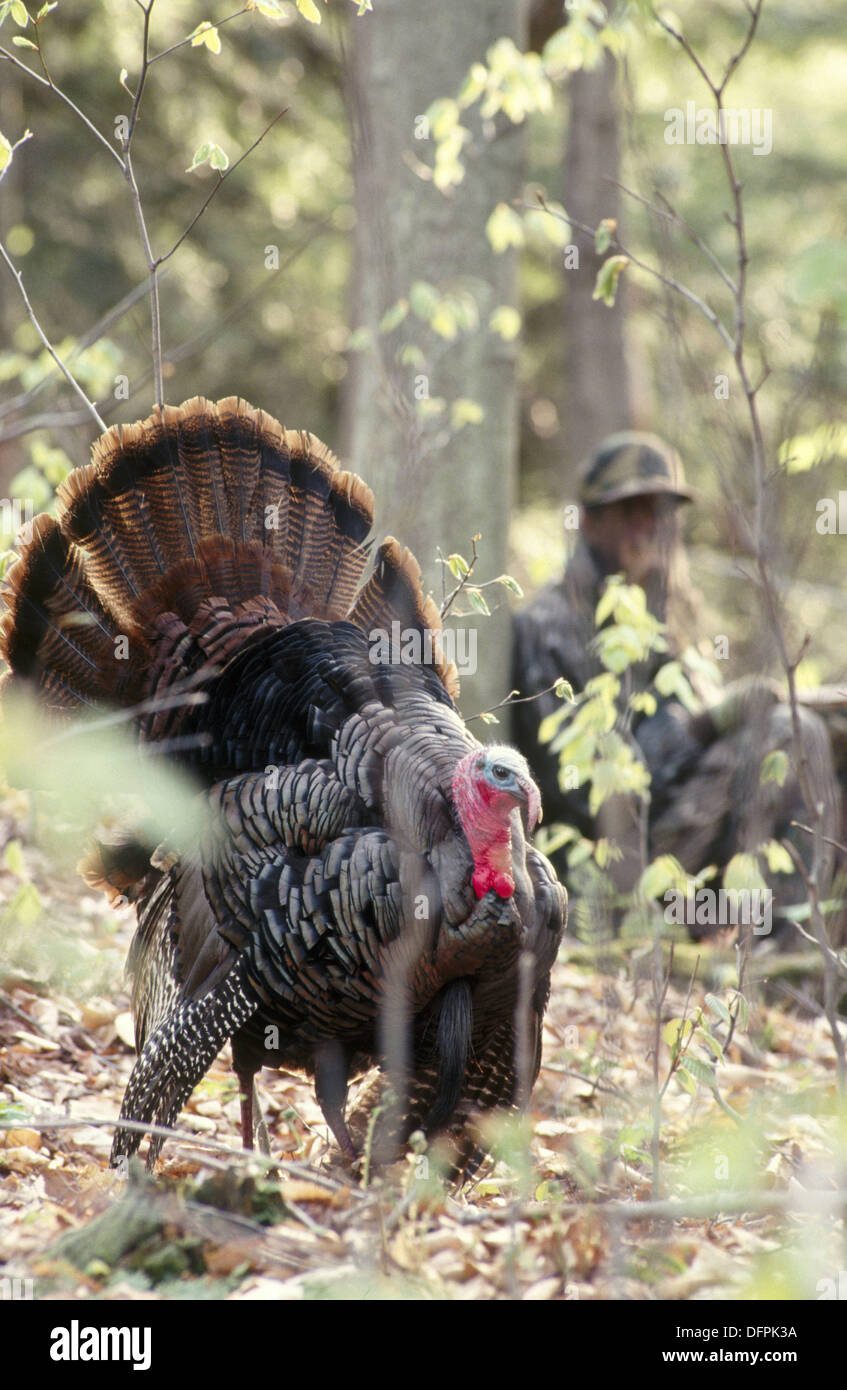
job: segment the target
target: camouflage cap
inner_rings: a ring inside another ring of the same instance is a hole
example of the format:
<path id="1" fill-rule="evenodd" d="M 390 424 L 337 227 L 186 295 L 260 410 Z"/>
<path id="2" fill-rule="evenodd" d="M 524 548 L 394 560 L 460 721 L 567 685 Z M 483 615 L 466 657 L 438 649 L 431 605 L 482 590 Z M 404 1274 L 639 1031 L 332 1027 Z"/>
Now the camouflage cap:
<path id="1" fill-rule="evenodd" d="M 584 506 L 601 506 L 637 496 L 668 494 L 680 501 L 694 501 L 694 495 L 686 484 L 682 464 L 677 452 L 655 435 L 631 431 L 625 431 L 606 437 L 590 457 L 583 468 L 580 499 Z"/>

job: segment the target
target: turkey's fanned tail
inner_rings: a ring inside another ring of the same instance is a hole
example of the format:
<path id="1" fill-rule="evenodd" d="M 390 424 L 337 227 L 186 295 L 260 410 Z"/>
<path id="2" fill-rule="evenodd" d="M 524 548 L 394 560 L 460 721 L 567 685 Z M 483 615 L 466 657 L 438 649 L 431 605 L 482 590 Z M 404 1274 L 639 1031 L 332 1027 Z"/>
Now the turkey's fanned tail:
<path id="1" fill-rule="evenodd" d="M 56 520 L 39 516 L 20 558 L 2 586 L 7 612 L 0 626 L 0 652 L 16 675 L 37 682 L 48 704 L 62 710 L 106 702 L 126 706 L 192 685 L 199 671 L 222 665 L 260 632 L 307 617 L 341 620 L 350 610 L 367 561 L 374 497 L 362 479 L 342 469 L 322 441 L 305 432 L 284 429 L 276 420 L 235 397 L 212 403 L 198 397 L 134 424 L 114 426 L 94 444 L 91 463 L 71 473 L 59 488 Z M 152 718 L 143 730 L 148 740 L 171 736 L 173 721 Z M 426 604 L 419 587 L 410 604 L 423 614 Z M 413 584 L 414 561 L 408 556 L 404 569 L 407 584 Z"/>

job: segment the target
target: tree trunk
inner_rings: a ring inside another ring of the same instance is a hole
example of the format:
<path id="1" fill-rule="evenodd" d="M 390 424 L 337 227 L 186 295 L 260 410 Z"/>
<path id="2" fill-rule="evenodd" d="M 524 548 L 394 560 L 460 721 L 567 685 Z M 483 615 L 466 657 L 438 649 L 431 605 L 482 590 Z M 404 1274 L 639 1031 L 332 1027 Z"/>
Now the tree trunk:
<path id="1" fill-rule="evenodd" d="M 572 238 L 579 251 L 579 267 L 566 271 L 565 329 L 567 337 L 567 369 L 565 397 L 568 478 L 575 480 L 577 466 L 605 435 L 631 426 L 630 392 L 624 342 L 626 286 L 620 281 L 615 307 L 591 299 L 598 269 L 605 257 L 596 254 L 592 239 L 574 229 Z M 595 71 L 575 71 L 570 79 L 571 111 L 565 163 L 565 207 L 578 221 L 595 227 L 602 218 L 619 216 L 619 192 L 609 180 L 619 180 L 619 110 L 614 59 L 608 53 Z"/>
<path id="2" fill-rule="evenodd" d="M 382 0 L 376 12 L 352 23 L 349 105 L 353 137 L 356 221 L 352 324 L 373 331 L 374 347 L 352 355 L 345 390 L 343 434 L 346 458 L 375 490 L 377 536 L 393 533 L 414 551 L 437 603 L 442 595 L 442 572 L 435 553 L 471 555 L 473 535 L 481 533 L 477 579 L 489 579 L 505 571 L 508 521 L 514 495 L 517 437 L 515 346 L 488 329 L 491 311 L 516 302 L 516 253 L 494 254 L 484 231 L 493 208 L 520 195 L 522 132 L 503 118 L 483 128 L 474 108 L 461 116 L 472 137 L 462 152 L 465 179 L 447 195 L 414 170 L 433 163 L 435 142 L 421 119 L 435 98 L 456 96 L 472 62 L 484 60 L 489 45 L 505 35 L 524 46 L 525 13 L 521 0 L 491 0 L 487 5 L 458 5 L 446 0 L 417 5 L 404 0 Z M 462 710 L 468 716 L 502 699 L 509 689 L 509 625 L 505 589 L 487 590 L 500 609 L 490 618 L 459 618 L 469 642 L 477 631 L 477 669 L 462 676 Z M 444 293 L 469 293 L 476 305 L 479 324 L 444 338 L 412 310 L 393 331 L 379 333 L 381 317 L 420 280 Z M 450 408 L 461 397 L 479 403 L 483 420 L 458 427 Z"/>

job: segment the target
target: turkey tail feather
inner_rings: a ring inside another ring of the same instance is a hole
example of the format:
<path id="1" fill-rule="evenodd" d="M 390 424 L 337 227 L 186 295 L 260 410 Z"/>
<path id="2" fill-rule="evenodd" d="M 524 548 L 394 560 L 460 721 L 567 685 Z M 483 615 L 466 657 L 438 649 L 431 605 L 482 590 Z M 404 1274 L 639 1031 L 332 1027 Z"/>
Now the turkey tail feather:
<path id="1" fill-rule="evenodd" d="M 86 704 L 135 704 L 222 665 L 262 631 L 311 616 L 328 622 L 347 618 L 361 627 L 393 617 L 438 631 L 438 612 L 422 594 L 415 560 L 390 540 L 380 550 L 375 577 L 355 599 L 369 551 L 374 496 L 360 477 L 340 468 L 330 450 L 310 433 L 284 429 L 275 419 L 234 396 L 212 403 L 199 397 L 152 414 L 146 421 L 112 427 L 94 444 L 91 463 L 71 473 L 59 488 L 56 520 L 38 517 L 31 540 L 3 583 L 7 613 L 0 626 L 0 650 L 15 674 L 36 681 L 50 705 L 67 710 Z M 129 659 L 114 646 L 121 637 L 129 644 Z M 449 674 L 443 663 L 437 669 L 447 685 Z"/>

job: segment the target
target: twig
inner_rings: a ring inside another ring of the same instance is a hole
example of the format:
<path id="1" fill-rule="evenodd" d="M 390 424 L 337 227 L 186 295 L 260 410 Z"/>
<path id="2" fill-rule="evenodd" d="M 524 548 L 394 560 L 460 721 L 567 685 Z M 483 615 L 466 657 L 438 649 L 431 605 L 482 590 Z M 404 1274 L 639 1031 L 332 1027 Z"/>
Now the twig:
<path id="1" fill-rule="evenodd" d="M 151 66 L 162 59 L 192 43 L 193 35 L 189 36 L 164 50 L 150 57 L 147 67 Z M 251 6 L 246 6 L 221 20 L 214 23 L 213 27 L 218 30 L 251 10 Z"/>
<path id="2" fill-rule="evenodd" d="M 306 1166 L 282 1159 L 273 1159 L 260 1154 L 239 1149 L 231 1149 L 224 1144 L 176 1129 L 118 1117 L 113 1119 L 79 1117 L 75 1118 L 46 1116 L 28 1113 L 25 1125 L 39 1131 L 48 1131 L 88 1127 L 123 1129 L 157 1138 L 167 1139 L 185 1144 L 191 1144 L 227 1159 L 228 1163 L 254 1164 L 268 1170 L 280 1169 L 296 1177 L 304 1177 L 334 1192 L 349 1187 L 350 1183 L 333 1179 Z M 21 1129 L 25 1121 L 19 1118 L 15 1120 L 0 1119 L 0 1130 Z"/>
<path id="3" fill-rule="evenodd" d="M 151 325 L 153 362 L 156 403 L 161 411 L 164 407 L 161 324 L 158 273 L 158 264 L 153 253 L 138 185 L 132 161 L 132 143 L 136 128 L 149 65 L 150 18 L 155 0 L 149 0 L 146 5 L 140 0 L 135 0 L 144 15 L 142 46 L 141 70 L 128 121 L 127 133 L 122 142 L 123 157 L 123 171 L 129 188 L 150 278 Z"/>
<path id="4" fill-rule="evenodd" d="M 475 543 L 481 538 L 479 532 L 472 537 L 472 557 L 467 571 L 442 603 L 440 616 L 443 620 L 456 598 L 467 586 L 479 557 Z M 439 559 L 444 566 L 448 563 L 439 553 Z"/>
<path id="5" fill-rule="evenodd" d="M 566 1076 L 580 1081 L 591 1086 L 593 1092 L 597 1091 L 609 1094 L 625 1100 L 630 1099 L 628 1093 L 621 1088 L 600 1078 L 591 1078 L 576 1070 L 542 1060 L 540 1070 Z"/>
<path id="6" fill-rule="evenodd" d="M 782 843 L 788 852 L 806 887 L 812 910 L 811 914 L 815 940 L 824 961 L 824 1008 L 835 1048 L 839 1083 L 839 1091 L 843 1092 L 844 1084 L 847 1073 L 847 1055 L 843 1036 L 838 1020 L 838 998 L 840 991 L 836 987 L 836 982 L 846 974 L 838 954 L 832 949 L 827 936 L 815 878 L 815 868 L 809 873 L 796 847 L 785 838 Z"/>
<path id="7" fill-rule="evenodd" d="M 508 695 L 500 701 L 484 710 L 473 715 L 465 717 L 464 722 L 468 723 L 505 706 L 509 706 L 520 703 L 532 702 L 555 690 L 559 684 L 558 680 L 542 691 L 530 696 L 520 696 L 517 689 L 510 691 Z"/>
<path id="8" fill-rule="evenodd" d="M 663 1098 L 672 1079 L 682 1063 L 692 1040 L 696 1029 L 699 1025 L 702 1018 L 703 1009 L 699 1007 L 697 1017 L 692 1023 L 691 1029 L 686 1033 L 687 1014 L 693 986 L 699 966 L 701 957 L 698 955 L 689 979 L 686 996 L 680 1021 L 682 1025 L 679 1036 L 679 1044 L 676 1055 L 672 1057 L 671 1064 L 666 1078 L 661 1090 L 659 1100 Z M 672 960 L 672 955 L 669 961 L 667 983 L 669 983 Z"/>
<path id="9" fill-rule="evenodd" d="M 14 1003 L 4 991 L 0 991 L 0 1006 L 7 1009 L 27 1024 L 27 1027 L 38 1033 L 42 1037 L 50 1041 L 54 1041 L 49 1034 L 37 1021 L 33 1019 L 21 1008 Z"/>
<path id="10" fill-rule="evenodd" d="M 643 260 L 622 243 L 617 236 L 613 234 L 610 241 L 610 248 L 625 256 L 631 263 L 674 291 L 693 305 L 716 330 L 727 348 L 732 352 L 734 348 L 733 339 L 716 313 L 702 298 L 683 284 Z M 549 207 L 540 192 L 537 196 L 537 201 L 548 214 L 594 238 L 598 229 L 582 222 L 569 215 L 564 215 Z M 517 206 L 529 209 L 536 207 L 534 203 L 518 201 Z"/>
<path id="11" fill-rule="evenodd" d="M 82 387 L 58 355 L 40 324 L 28 296 L 21 273 L 17 270 L 4 245 L 0 242 L 0 255 L 17 283 L 22 298 L 29 318 L 45 348 L 72 388 L 85 406 L 87 411 L 93 418 L 100 432 L 104 433 L 107 427 L 98 412 L 94 404 L 88 397 Z"/>
<path id="12" fill-rule="evenodd" d="M 158 258 L 156 265 L 161 266 L 175 253 L 193 229 L 213 199 L 227 180 L 258 146 L 277 123 L 287 112 L 289 108 L 284 108 L 274 117 L 257 138 L 227 170 L 221 174 L 218 181 L 206 198 L 186 228 L 168 252 Z"/>
<path id="13" fill-rule="evenodd" d="M 823 842 L 838 850 L 843 853 L 847 854 L 847 845 L 825 835 L 821 835 Z M 810 835 L 814 835 L 817 831 L 795 820 L 791 822 L 791 825 Z"/>
<path id="14" fill-rule="evenodd" d="M 651 1138 L 652 1177 L 651 1184 L 653 1196 L 658 1195 L 660 1176 L 659 1164 L 660 1160 L 661 1106 L 663 1092 L 659 1086 L 659 1051 L 661 1039 L 662 1009 L 669 987 L 673 965 L 674 943 L 671 941 L 667 970 L 662 980 L 661 941 L 661 924 L 657 916 L 653 937 L 653 999 L 654 1021 L 653 1058 L 653 1129 Z"/>
<path id="15" fill-rule="evenodd" d="M 677 224 L 694 244 L 705 256 L 734 296 L 737 291 L 737 287 L 719 259 L 704 240 L 676 210 L 660 192 L 656 195 L 665 206 L 661 207 L 615 179 L 606 179 L 610 184 L 657 215 Z"/>
<path id="16" fill-rule="evenodd" d="M 761 1215 L 790 1213 L 842 1215 L 847 1207 L 847 1189 L 806 1191 L 797 1188 L 784 1192 L 749 1190 L 718 1192 L 683 1198 L 652 1199 L 644 1201 L 568 1202 L 555 1204 L 555 1211 L 563 1216 L 601 1215 L 626 1221 L 661 1219 L 672 1220 L 715 1218 L 720 1216 Z M 475 1225 L 490 1221 L 502 1222 L 513 1219 L 512 1207 L 474 1209 L 448 1200 L 447 1207 L 450 1218 L 460 1224 Z M 546 1217 L 551 1209 L 551 1203 L 526 1203 L 520 1208 L 519 1218 L 530 1221 Z"/>
<path id="17" fill-rule="evenodd" d="M 123 172 L 123 161 L 111 141 L 103 134 L 68 96 L 52 82 L 41 76 L 32 69 L 18 59 L 4 47 L 0 47 L 0 59 L 11 62 L 15 67 L 26 74 L 39 84 L 53 91 L 58 98 L 64 102 L 85 125 L 95 137 L 108 151 L 110 155 L 118 164 Z"/>
<path id="18" fill-rule="evenodd" d="M 202 349 L 211 337 L 219 335 L 224 325 L 242 313 L 261 295 L 267 291 L 267 277 L 263 276 L 262 281 L 221 318 L 216 319 L 213 327 L 205 329 L 168 353 L 169 362 L 174 364 L 186 361 Z M 87 417 L 87 411 L 69 411 L 46 412 L 32 417 L 15 425 L 10 425 L 0 432 L 0 441 L 21 436 L 40 428 L 56 428 L 66 429 L 84 422 Z M 271 274 L 277 275 L 289 268 L 305 251 L 314 245 L 316 232 L 311 232 L 292 251 Z M 331 219 L 328 217 L 318 224 L 318 231 L 330 229 Z M 144 295 L 149 291 L 149 281 L 145 279 L 143 287 Z M 161 272 L 160 281 L 170 272 L 166 268 Z M 145 374 L 140 380 L 145 385 L 150 374 Z M 112 409 L 117 402 L 110 402 L 108 409 Z M 132 399 L 138 392 L 133 391 Z"/>
<path id="19" fill-rule="evenodd" d="M 93 345 L 141 299 L 149 292 L 149 286 L 146 279 L 129 292 L 88 330 L 78 338 L 68 357 L 68 362 Z M 48 369 L 42 377 L 30 388 L 0 404 L 0 420 L 12 413 L 23 409 L 35 399 L 53 379 L 52 369 Z M 0 442 L 17 437 L 21 432 L 19 422 L 5 430 L 0 429 Z M 62 426 L 79 422 L 75 419 L 58 414 L 50 422 Z M 43 423 L 39 423 L 35 428 L 43 427 Z M 33 427 L 27 422 L 28 429 Z"/>

